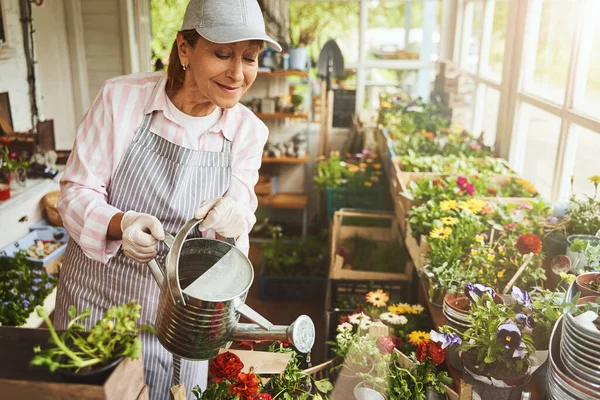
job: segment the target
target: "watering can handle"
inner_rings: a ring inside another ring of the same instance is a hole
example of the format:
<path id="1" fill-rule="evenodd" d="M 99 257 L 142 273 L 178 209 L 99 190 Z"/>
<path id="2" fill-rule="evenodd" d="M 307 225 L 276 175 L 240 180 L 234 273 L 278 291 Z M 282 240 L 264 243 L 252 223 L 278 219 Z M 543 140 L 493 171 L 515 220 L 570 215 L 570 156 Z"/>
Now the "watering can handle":
<path id="1" fill-rule="evenodd" d="M 163 270 L 155 259 L 153 259 L 148 262 L 148 265 L 155 280 L 159 287 L 162 288 L 164 281 L 164 272 Z M 174 238 L 169 232 L 165 232 L 165 237 L 163 241 L 169 248 L 169 249 L 173 246 Z"/>

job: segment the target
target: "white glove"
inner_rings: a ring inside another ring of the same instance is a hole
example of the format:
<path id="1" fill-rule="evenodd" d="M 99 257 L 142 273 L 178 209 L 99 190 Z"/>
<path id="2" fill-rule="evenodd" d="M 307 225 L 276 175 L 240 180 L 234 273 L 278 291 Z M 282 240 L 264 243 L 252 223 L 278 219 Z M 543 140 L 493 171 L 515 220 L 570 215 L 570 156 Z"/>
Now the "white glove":
<path id="1" fill-rule="evenodd" d="M 214 230 L 218 234 L 227 238 L 236 238 L 247 230 L 247 224 L 241 207 L 234 199 L 224 197 L 205 200 L 196 211 L 194 217 L 197 219 L 204 219 L 199 225 L 199 230 L 204 231 L 210 229 Z"/>
<path id="2" fill-rule="evenodd" d="M 159 240 L 164 240 L 165 236 L 164 230 L 160 221 L 155 217 L 151 215 L 128 210 L 124 215 L 121 222 L 122 236 L 122 249 L 124 254 L 131 259 L 145 264 L 156 256 L 157 245 Z"/>

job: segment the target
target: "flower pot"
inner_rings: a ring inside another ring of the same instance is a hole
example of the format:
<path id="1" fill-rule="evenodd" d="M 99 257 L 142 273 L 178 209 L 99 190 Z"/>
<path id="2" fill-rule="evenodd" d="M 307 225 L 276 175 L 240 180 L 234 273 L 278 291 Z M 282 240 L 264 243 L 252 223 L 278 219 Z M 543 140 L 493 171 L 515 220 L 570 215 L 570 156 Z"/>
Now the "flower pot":
<path id="1" fill-rule="evenodd" d="M 549 233 L 543 241 L 543 249 L 546 254 L 551 258 L 560 255 L 565 255 L 567 251 L 568 246 L 568 242 L 566 236 L 561 232 L 556 231 Z"/>
<path id="2" fill-rule="evenodd" d="M 308 57 L 307 50 L 309 50 L 305 47 L 301 47 L 299 48 L 295 48 L 289 49 L 290 61 L 290 69 L 295 70 L 306 70 L 307 61 Z"/>
<path id="3" fill-rule="evenodd" d="M 374 366 L 365 367 L 360 369 L 356 368 L 348 368 L 345 363 L 340 370 L 339 374 L 334 387 L 335 398 L 346 399 L 353 399 L 355 387 L 364 382 L 363 378 L 356 374 L 361 373 L 370 374 L 373 370 Z"/>
<path id="4" fill-rule="evenodd" d="M 513 386 L 504 381 L 495 379 L 493 380 L 489 377 L 475 374 L 465 367 L 463 367 L 463 375 L 466 382 L 472 385 L 473 393 L 473 399 L 478 398 L 486 400 L 520 400 L 524 389 L 531 379 L 531 375 L 523 376 L 519 383 Z"/>
<path id="5" fill-rule="evenodd" d="M 599 296 L 588 296 L 582 297 L 578 300 L 577 305 L 581 305 L 589 303 L 595 303 L 600 298 L 600 294 Z"/>
<path id="6" fill-rule="evenodd" d="M 447 394 L 444 394 L 436 392 L 435 390 L 430 387 L 428 387 L 427 390 L 427 400 L 443 400 L 447 399 Z"/>
<path id="7" fill-rule="evenodd" d="M 95 366 L 91 369 L 78 372 L 71 370 L 61 369 L 57 369 L 56 373 L 61 376 L 64 382 L 97 385 L 103 385 L 108 378 L 117 366 L 123 361 L 124 357 L 119 357 L 108 363 L 100 366 Z"/>
<path id="8" fill-rule="evenodd" d="M 575 273 L 580 273 L 585 270 L 585 268 L 589 267 L 589 263 L 586 257 L 584 252 L 575 252 L 571 250 L 571 247 L 574 243 L 575 239 L 587 241 L 596 246 L 600 244 L 600 238 L 596 237 L 592 235 L 571 235 L 567 237 L 568 246 L 566 253 L 571 262 L 571 271 Z"/>
<path id="9" fill-rule="evenodd" d="M 580 292 L 582 297 L 591 296 L 600 296 L 600 292 L 593 290 L 586 285 L 600 277 L 600 272 L 590 272 L 579 275 L 576 279 L 576 284 L 577 288 Z"/>
<path id="10" fill-rule="evenodd" d="M 379 392 L 373 389 L 368 387 L 365 382 L 361 382 L 353 389 L 353 394 L 356 400 L 385 400 L 385 396 Z"/>
<path id="11" fill-rule="evenodd" d="M 23 167 L 20 170 L 14 171 L 9 172 L 7 178 L 9 183 L 10 189 L 14 191 L 19 190 L 26 187 L 27 183 L 27 176 L 26 171 Z"/>

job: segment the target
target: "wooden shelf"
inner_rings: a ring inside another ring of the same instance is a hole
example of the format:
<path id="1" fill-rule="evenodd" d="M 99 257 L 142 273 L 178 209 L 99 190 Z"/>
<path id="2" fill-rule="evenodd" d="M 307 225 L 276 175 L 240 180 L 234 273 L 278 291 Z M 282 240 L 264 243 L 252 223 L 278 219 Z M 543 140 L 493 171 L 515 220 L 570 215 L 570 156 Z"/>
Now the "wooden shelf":
<path id="1" fill-rule="evenodd" d="M 265 164 L 304 164 L 308 162 L 309 157 L 308 153 L 306 156 L 301 158 L 297 157 L 282 156 L 278 157 L 270 157 L 262 156 L 262 163 Z"/>
<path id="2" fill-rule="evenodd" d="M 309 117 L 309 113 L 305 112 L 306 113 L 272 113 L 266 114 L 260 113 L 256 113 L 256 116 L 261 119 L 306 119 Z"/>
<path id="3" fill-rule="evenodd" d="M 274 208 L 287 209 L 306 209 L 308 201 L 308 196 L 303 193 L 278 193 L 273 195 L 264 197 L 259 197 L 259 205 L 261 206 Z"/>
<path id="4" fill-rule="evenodd" d="M 293 77 L 291 76 L 297 77 L 308 78 L 309 76 L 309 72 L 307 71 L 291 70 L 283 70 L 279 71 L 265 72 L 260 71 L 258 72 L 258 76 L 270 77 Z"/>

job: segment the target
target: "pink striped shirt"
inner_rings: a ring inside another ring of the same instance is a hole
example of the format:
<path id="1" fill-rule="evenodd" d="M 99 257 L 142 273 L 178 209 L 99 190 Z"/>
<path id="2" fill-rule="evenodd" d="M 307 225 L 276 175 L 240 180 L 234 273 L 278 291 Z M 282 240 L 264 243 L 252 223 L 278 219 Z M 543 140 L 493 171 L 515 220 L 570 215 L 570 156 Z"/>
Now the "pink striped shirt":
<path id="1" fill-rule="evenodd" d="M 197 143 L 197 147 L 191 150 L 208 151 L 222 151 L 225 137 L 231 141 L 232 163 L 232 182 L 225 196 L 234 199 L 243 207 L 249 231 L 256 221 L 254 214 L 257 207 L 257 198 L 254 192 L 262 157 L 263 148 L 268 138 L 268 128 L 250 110 L 239 104 L 230 109 L 226 109 L 217 123 L 197 139 L 198 134 L 188 132 L 174 120 L 167 106 L 165 89 L 166 73 L 144 73 L 108 79 L 79 126 L 73 149 L 67 164 L 65 174 L 61 182 L 61 195 L 58 206 L 64 225 L 89 258 L 105 263 L 118 251 L 122 241 L 107 240 L 107 231 L 110 220 L 119 210 L 107 203 L 107 189 L 119 163 L 132 141 L 145 113 L 156 111 L 150 130 L 181 147 L 185 135 L 195 140 L 187 140 L 186 143 Z M 249 247 L 248 233 L 244 233 L 237 241 L 238 247 L 247 254 Z M 207 236 L 214 237 L 214 233 L 208 231 Z"/>

